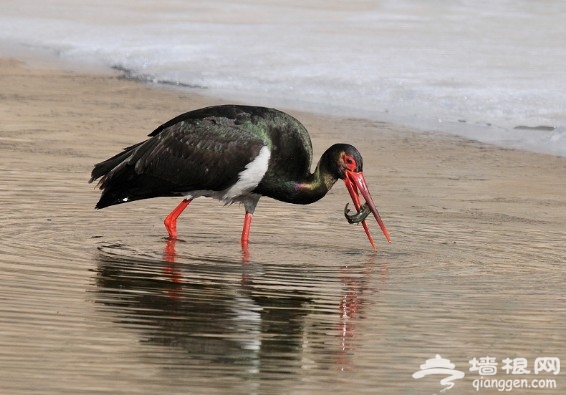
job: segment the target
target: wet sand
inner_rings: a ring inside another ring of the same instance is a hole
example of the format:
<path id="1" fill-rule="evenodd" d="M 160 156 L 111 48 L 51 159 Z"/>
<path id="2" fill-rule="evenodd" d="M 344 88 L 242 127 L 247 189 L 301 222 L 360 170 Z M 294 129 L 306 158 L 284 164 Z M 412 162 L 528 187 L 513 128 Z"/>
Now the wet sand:
<path id="1" fill-rule="evenodd" d="M 180 242 L 175 246 L 164 241 L 163 217 L 178 203 L 176 199 L 157 199 L 94 211 L 99 192 L 87 183 L 92 165 L 141 140 L 157 126 L 182 112 L 223 102 L 196 92 L 162 89 L 126 80 L 117 73 L 94 75 L 29 65 L 5 58 L 0 61 L 0 177 L 3 186 L 0 192 L 0 298 L 0 380 L 12 394 L 40 390 L 46 393 L 180 393 L 188 384 L 202 393 L 278 393 L 313 393 L 331 388 L 356 393 L 425 393 L 442 389 L 437 379 L 417 381 L 410 376 L 428 359 L 440 354 L 466 373 L 457 394 L 477 393 L 471 383 L 479 374 L 469 371 L 468 360 L 494 354 L 500 363 L 505 358 L 566 357 L 563 350 L 566 322 L 563 266 L 566 260 L 566 158 L 499 148 L 437 133 L 420 133 L 398 126 L 360 119 L 345 119 L 291 111 L 310 131 L 317 159 L 331 143 L 348 142 L 360 149 L 369 186 L 394 243 L 386 244 L 376 224 L 369 223 L 380 252 L 373 253 L 361 228 L 348 225 L 341 212 L 349 198 L 344 186 L 337 184 L 328 196 L 312 206 L 299 207 L 264 199 L 258 204 L 250 238 L 250 256 L 243 259 L 238 245 L 244 209 L 200 198 L 179 221 Z M 558 391 L 566 386 L 565 374 L 544 376 L 558 381 Z M 214 332 L 211 322 L 227 330 Z M 508 378 L 501 370 L 497 379 Z"/>

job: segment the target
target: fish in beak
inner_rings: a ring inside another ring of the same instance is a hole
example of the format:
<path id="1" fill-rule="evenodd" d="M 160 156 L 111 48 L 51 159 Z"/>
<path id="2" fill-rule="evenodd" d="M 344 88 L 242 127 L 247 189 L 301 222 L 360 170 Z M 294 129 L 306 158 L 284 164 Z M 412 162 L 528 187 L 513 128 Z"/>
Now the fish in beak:
<path id="1" fill-rule="evenodd" d="M 369 231 L 369 229 L 365 219 L 371 212 L 375 218 L 388 242 L 391 242 L 389 234 L 381 218 L 369 191 L 363 172 L 357 172 L 349 170 L 346 170 L 346 177 L 343 179 L 354 204 L 357 214 L 351 215 L 347 215 L 347 205 L 345 211 L 345 215 L 349 222 L 356 223 L 361 221 L 368 239 L 374 250 L 378 250 Z M 359 194 L 360 192 L 366 203 L 362 206 Z"/>

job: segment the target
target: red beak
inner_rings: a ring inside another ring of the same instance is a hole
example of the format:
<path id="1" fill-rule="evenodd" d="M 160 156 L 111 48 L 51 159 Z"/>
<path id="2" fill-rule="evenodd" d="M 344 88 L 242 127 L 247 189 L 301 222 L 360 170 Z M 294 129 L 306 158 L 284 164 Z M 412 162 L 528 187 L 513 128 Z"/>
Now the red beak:
<path id="1" fill-rule="evenodd" d="M 386 239 L 391 242 L 389 234 L 380 216 L 373 200 L 371 196 L 362 172 L 355 172 L 346 170 L 346 177 L 344 181 L 352 199 L 355 207 L 358 212 L 360 211 L 362 206 L 358 192 L 358 189 L 367 203 L 367 204 L 377 221 Z M 365 220 L 361 222 L 367 235 L 367 237 L 375 251 L 377 249 Z"/>

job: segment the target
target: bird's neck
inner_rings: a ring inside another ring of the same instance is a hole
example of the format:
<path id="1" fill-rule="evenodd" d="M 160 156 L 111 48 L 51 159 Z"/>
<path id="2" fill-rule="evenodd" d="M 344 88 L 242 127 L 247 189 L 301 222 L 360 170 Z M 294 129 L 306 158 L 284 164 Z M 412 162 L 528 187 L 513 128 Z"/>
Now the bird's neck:
<path id="1" fill-rule="evenodd" d="M 300 179 L 292 180 L 283 183 L 279 183 L 271 188 L 268 187 L 269 191 L 265 190 L 263 194 L 284 202 L 299 204 L 309 204 L 318 201 L 327 194 L 337 180 L 321 167 L 320 162 L 313 174 L 306 175 Z"/>
<path id="2" fill-rule="evenodd" d="M 325 196 L 335 183 L 337 179 L 321 169 L 320 164 L 319 164 L 313 173 L 308 176 L 303 180 L 296 183 L 297 197 L 304 201 L 300 203 L 306 204 L 315 202 Z"/>

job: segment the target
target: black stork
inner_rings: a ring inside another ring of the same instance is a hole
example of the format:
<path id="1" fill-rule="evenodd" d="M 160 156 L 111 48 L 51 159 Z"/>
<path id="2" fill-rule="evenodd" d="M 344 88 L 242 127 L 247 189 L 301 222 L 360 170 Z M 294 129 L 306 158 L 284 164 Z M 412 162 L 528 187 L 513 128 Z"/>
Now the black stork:
<path id="1" fill-rule="evenodd" d="M 241 240 L 242 247 L 247 248 L 252 215 L 261 196 L 265 196 L 285 202 L 308 205 L 323 198 L 339 178 L 344 181 L 358 213 L 348 217 L 350 222 L 362 222 L 372 247 L 376 249 L 365 220 L 369 213 L 373 214 L 388 241 L 390 237 L 370 194 L 362 172 L 363 164 L 362 157 L 356 148 L 347 144 L 335 144 L 324 152 L 314 172 L 310 173 L 313 153 L 309 134 L 300 122 L 286 113 L 271 108 L 237 105 L 222 105 L 199 109 L 182 114 L 160 126 L 144 141 L 126 148 L 115 156 L 95 165 L 89 183 L 100 178 L 98 185 L 102 192 L 97 209 L 142 199 L 171 196 L 180 196 L 185 199 L 163 220 L 171 240 L 177 237 L 176 220 L 193 199 L 203 196 L 215 198 L 227 203 L 242 202 L 246 210 Z M 362 207 L 358 189 L 366 202 Z"/>

